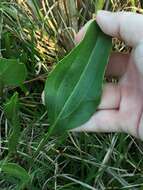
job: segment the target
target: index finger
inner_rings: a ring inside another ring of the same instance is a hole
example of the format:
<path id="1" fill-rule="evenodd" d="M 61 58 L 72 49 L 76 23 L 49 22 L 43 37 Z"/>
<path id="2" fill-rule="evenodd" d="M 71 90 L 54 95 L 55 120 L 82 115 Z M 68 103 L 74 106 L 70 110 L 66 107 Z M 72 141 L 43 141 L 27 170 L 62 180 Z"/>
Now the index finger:
<path id="1" fill-rule="evenodd" d="M 98 11 L 96 19 L 98 24 L 104 33 L 108 34 L 108 35 L 122 39 L 128 45 L 133 47 L 143 40 L 143 32 L 142 28 L 143 24 L 143 15 L 135 13 L 129 12 L 115 12 L 115 13 L 107 11 Z"/>
<path id="2" fill-rule="evenodd" d="M 135 13 L 129 12 L 116 12 L 102 11 L 98 11 L 96 19 L 97 22 L 103 32 L 113 37 L 115 37 L 119 38 L 124 41 L 125 41 L 126 44 L 133 47 L 137 45 L 139 42 L 143 41 L 143 32 L 142 28 L 143 24 L 143 15 Z M 79 43 L 84 36 L 85 33 L 90 22 L 90 20 L 79 32 L 75 37 L 75 42 L 78 43 Z"/>

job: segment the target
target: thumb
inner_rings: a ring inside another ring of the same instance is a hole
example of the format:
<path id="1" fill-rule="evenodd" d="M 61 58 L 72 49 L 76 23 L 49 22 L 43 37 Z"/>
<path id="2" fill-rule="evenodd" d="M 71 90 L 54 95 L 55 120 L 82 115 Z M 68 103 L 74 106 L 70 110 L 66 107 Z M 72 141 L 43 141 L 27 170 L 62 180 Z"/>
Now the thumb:
<path id="1" fill-rule="evenodd" d="M 133 47 L 137 45 L 142 39 L 143 41 L 143 32 L 142 28 L 143 22 L 143 15 L 135 13 L 129 12 L 116 12 L 114 13 L 106 11 L 98 11 L 96 19 L 101 29 L 107 34 L 111 36 L 119 38 L 126 42 L 126 44 L 131 46 Z"/>

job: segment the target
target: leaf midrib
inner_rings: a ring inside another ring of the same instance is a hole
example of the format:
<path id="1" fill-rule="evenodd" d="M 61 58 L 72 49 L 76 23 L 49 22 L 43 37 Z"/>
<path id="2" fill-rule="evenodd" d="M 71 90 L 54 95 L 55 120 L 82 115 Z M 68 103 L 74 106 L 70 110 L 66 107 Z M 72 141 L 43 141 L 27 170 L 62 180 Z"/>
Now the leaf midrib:
<path id="1" fill-rule="evenodd" d="M 87 64 L 87 68 L 86 66 L 83 74 L 82 74 L 78 83 L 77 82 L 78 87 L 81 80 L 82 80 L 82 76 L 86 71 L 88 67 L 90 64 L 92 57 L 93 53 L 94 55 L 94 49 L 95 51 L 96 47 L 100 40 L 99 41 L 100 38 L 101 37 L 97 38 L 96 44 L 93 49 L 89 59 L 89 64 Z M 75 109 L 72 110 L 72 112 L 71 112 L 64 117 L 60 118 L 62 119 L 65 119 L 71 115 L 74 110 L 75 111 L 77 109 L 78 105 L 80 105 L 82 102 L 85 96 L 84 95 L 81 99 L 80 97 L 80 100 L 78 104 L 76 104 Z M 92 99 L 87 101 L 94 101 L 95 99 L 96 98 Z M 76 86 L 75 85 L 75 88 L 72 90 L 76 91 L 76 88 L 75 90 Z M 88 85 L 87 92 L 88 92 L 89 87 Z M 72 96 L 72 95 L 73 94 L 69 95 Z M 67 100 L 68 102 L 68 99 Z"/>

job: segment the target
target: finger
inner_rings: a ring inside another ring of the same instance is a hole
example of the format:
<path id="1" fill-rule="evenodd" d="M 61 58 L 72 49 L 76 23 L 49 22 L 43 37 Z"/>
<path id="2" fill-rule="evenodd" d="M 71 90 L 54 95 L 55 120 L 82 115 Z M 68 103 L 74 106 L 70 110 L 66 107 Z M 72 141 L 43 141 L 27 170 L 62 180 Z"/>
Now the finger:
<path id="1" fill-rule="evenodd" d="M 109 63 L 107 67 L 105 75 L 108 77 L 108 76 L 112 76 L 119 77 L 123 75 L 125 73 L 129 62 L 130 54 L 116 53 L 112 53 L 110 57 Z M 78 33 L 75 38 L 75 42 L 78 43 L 82 40 L 86 31 L 87 26 L 88 24 L 84 26 Z"/>
<path id="2" fill-rule="evenodd" d="M 143 40 L 143 32 L 142 28 L 143 22 L 143 15 L 135 13 L 127 12 L 118 12 L 114 13 L 106 11 L 98 11 L 96 19 L 98 24 L 103 31 L 104 32 L 109 35 L 120 38 L 125 41 L 128 45 L 133 46 L 134 46 L 142 40 Z"/>
<path id="3" fill-rule="evenodd" d="M 77 128 L 72 131 L 79 132 L 110 132 L 119 132 L 121 131 L 120 124 L 120 120 L 121 120 L 120 116 L 119 111 L 115 110 L 101 110 L 103 111 L 99 111 L 94 114 L 89 121 Z"/>
<path id="4" fill-rule="evenodd" d="M 105 109 L 118 109 L 120 104 L 121 96 L 120 86 L 116 84 L 108 83 L 110 84 L 106 84 L 103 89 L 102 97 L 101 102 L 98 108 L 98 110 Z"/>
<path id="5" fill-rule="evenodd" d="M 127 68 L 129 62 L 130 54 L 116 53 L 112 53 L 110 57 L 108 66 L 107 67 L 105 75 L 108 77 L 109 76 L 121 77 L 126 72 Z"/>
<path id="6" fill-rule="evenodd" d="M 74 39 L 75 43 L 76 44 L 77 44 L 82 40 L 84 36 L 86 31 L 85 28 L 81 28 L 80 30 L 76 35 Z"/>
<path id="7" fill-rule="evenodd" d="M 140 42 L 133 51 L 132 54 L 132 58 L 134 63 L 135 63 L 137 67 L 139 72 L 143 75 L 143 42 Z"/>
<path id="8" fill-rule="evenodd" d="M 126 72 L 127 66 L 129 62 L 129 60 L 130 54 L 113 53 L 112 53 L 110 58 L 109 63 L 106 70 L 106 76 L 112 76 L 119 77 L 121 76 Z M 87 29 L 87 28 L 91 21 L 89 21 L 78 33 L 75 38 L 75 42 L 78 43 L 82 40 Z"/>
<path id="9" fill-rule="evenodd" d="M 77 44 L 83 39 L 89 25 L 93 20 L 92 19 L 86 23 L 80 30 L 76 35 L 75 38 L 75 43 Z"/>

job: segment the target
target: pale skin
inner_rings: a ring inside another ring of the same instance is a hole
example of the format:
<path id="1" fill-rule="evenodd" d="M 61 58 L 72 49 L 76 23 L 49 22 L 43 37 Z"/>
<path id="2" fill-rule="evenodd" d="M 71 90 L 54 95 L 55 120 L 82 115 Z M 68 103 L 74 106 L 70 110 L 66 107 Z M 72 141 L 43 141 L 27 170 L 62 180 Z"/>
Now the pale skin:
<path id="1" fill-rule="evenodd" d="M 106 76 L 116 76 L 120 78 L 118 84 L 107 83 L 103 88 L 103 93 L 101 102 L 96 113 L 92 116 L 90 120 L 81 126 L 73 130 L 79 132 L 83 131 L 90 132 L 124 132 L 136 137 L 143 139 L 143 15 L 128 12 L 121 12 L 113 13 L 105 11 L 99 11 L 97 14 L 96 20 L 103 32 L 113 37 L 119 38 L 122 40 L 128 45 L 132 47 L 132 51 L 130 54 L 114 53 L 111 55 L 106 73 Z M 87 27 L 83 27 L 79 32 L 76 37 L 77 44 L 83 37 Z"/>

